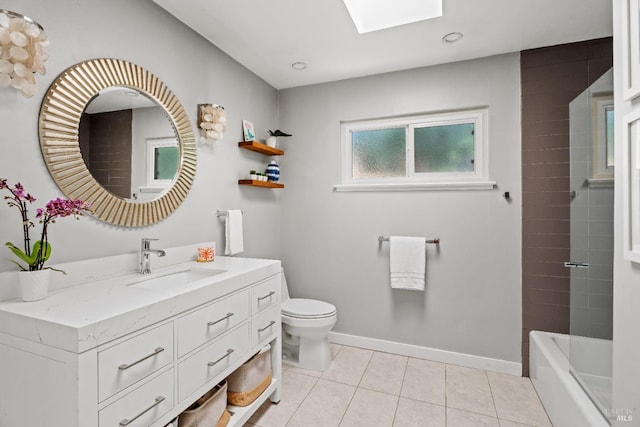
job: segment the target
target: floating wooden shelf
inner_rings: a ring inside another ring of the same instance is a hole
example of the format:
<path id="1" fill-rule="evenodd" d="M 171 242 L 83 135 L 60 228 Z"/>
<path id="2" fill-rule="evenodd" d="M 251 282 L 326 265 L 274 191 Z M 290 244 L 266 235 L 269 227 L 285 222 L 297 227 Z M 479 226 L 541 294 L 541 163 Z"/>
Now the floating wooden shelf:
<path id="1" fill-rule="evenodd" d="M 260 187 L 271 188 L 284 188 L 284 185 L 282 184 L 277 183 L 268 181 L 262 181 L 247 179 L 243 179 L 238 181 L 239 186 L 240 185 L 244 185 Z"/>
<path id="2" fill-rule="evenodd" d="M 284 151 L 266 145 L 256 141 L 249 141 L 245 142 L 238 142 L 238 147 L 257 152 L 268 156 L 272 156 L 283 155 Z"/>

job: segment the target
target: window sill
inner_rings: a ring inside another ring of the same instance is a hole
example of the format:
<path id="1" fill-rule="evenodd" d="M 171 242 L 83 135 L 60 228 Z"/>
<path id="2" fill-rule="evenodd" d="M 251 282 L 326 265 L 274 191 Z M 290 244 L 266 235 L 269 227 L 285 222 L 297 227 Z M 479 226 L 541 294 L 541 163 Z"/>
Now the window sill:
<path id="1" fill-rule="evenodd" d="M 143 187 L 139 187 L 139 192 L 142 193 L 160 193 L 165 190 L 166 190 L 166 187 L 156 186 L 141 186 Z"/>
<path id="2" fill-rule="evenodd" d="M 613 188 L 614 186 L 614 179 L 612 178 L 590 178 L 585 181 L 585 182 L 589 187 L 594 188 Z"/>
<path id="3" fill-rule="evenodd" d="M 476 181 L 472 182 L 441 182 L 419 183 L 390 183 L 368 184 L 346 184 L 334 186 L 334 191 L 341 192 L 354 192 L 377 191 L 419 191 L 442 190 L 492 190 L 496 185 L 496 181 Z"/>

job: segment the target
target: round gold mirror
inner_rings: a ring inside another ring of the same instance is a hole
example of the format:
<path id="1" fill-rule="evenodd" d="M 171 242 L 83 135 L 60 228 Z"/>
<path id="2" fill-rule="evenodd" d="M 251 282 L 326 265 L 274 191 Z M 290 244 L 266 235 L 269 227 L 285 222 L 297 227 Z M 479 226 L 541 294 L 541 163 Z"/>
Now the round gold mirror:
<path id="1" fill-rule="evenodd" d="M 82 62 L 67 69 L 53 82 L 42 103 L 39 122 L 39 137 L 44 160 L 55 182 L 67 197 L 90 202 L 95 217 L 112 224 L 131 227 L 151 225 L 167 217 L 182 203 L 191 187 L 196 171 L 196 152 L 195 139 L 189 118 L 176 96 L 155 76 L 138 65 L 115 59 L 96 59 Z M 135 181 L 137 175 L 148 176 L 145 184 L 131 186 L 126 180 L 127 173 L 121 174 L 123 159 L 129 164 L 130 181 Z M 103 99 L 110 101 L 112 95 L 126 106 L 103 107 Z M 116 133 L 100 134 L 98 142 L 94 142 L 96 129 L 115 129 Z M 131 117 L 154 117 L 150 124 L 141 125 Z M 154 134 L 136 135 L 141 128 L 153 129 Z M 146 152 L 138 156 L 147 160 L 131 163 L 137 152 Z M 166 115 L 167 123 L 159 123 L 157 117 Z M 147 146 L 135 148 L 141 138 Z M 114 112 L 119 114 L 119 121 L 112 121 Z M 128 146 L 121 139 L 130 138 L 134 134 Z M 130 97 L 131 101 L 122 101 L 123 97 Z"/>

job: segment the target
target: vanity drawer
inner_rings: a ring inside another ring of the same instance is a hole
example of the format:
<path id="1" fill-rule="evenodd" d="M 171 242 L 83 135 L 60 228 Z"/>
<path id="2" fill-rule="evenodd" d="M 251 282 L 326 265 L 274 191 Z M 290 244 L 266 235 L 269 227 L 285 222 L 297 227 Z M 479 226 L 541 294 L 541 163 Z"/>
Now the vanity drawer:
<path id="1" fill-rule="evenodd" d="M 131 385 L 172 362 L 174 353 L 173 344 L 173 323 L 167 323 L 98 352 L 98 380 L 99 402 Z"/>
<path id="2" fill-rule="evenodd" d="M 251 314 L 254 315 L 274 305 L 279 301 L 281 289 L 281 277 L 279 274 L 251 288 Z"/>
<path id="3" fill-rule="evenodd" d="M 252 348 L 260 344 L 265 343 L 271 339 L 275 333 L 279 331 L 281 327 L 281 313 L 278 306 L 276 306 L 252 318 L 251 323 L 251 344 Z"/>
<path id="4" fill-rule="evenodd" d="M 178 319 L 177 326 L 178 358 L 236 326 L 248 318 L 249 308 L 249 292 L 245 291 L 222 300 L 216 302 L 184 316 Z"/>
<path id="5" fill-rule="evenodd" d="M 245 357 L 246 353 L 249 349 L 249 326 L 247 322 L 243 325 L 214 341 L 201 350 L 179 363 L 178 370 L 178 391 L 179 401 L 181 402 L 204 384 L 215 379 L 216 383 L 224 378 L 220 378 L 216 379 L 217 376 L 241 357 Z"/>
<path id="6" fill-rule="evenodd" d="M 119 399 L 110 405 L 100 410 L 98 415 L 100 427 L 117 427 L 121 426 L 138 427 L 148 426 L 168 412 L 174 407 L 174 370 L 170 369 L 157 377 L 137 388 L 130 393 Z"/>

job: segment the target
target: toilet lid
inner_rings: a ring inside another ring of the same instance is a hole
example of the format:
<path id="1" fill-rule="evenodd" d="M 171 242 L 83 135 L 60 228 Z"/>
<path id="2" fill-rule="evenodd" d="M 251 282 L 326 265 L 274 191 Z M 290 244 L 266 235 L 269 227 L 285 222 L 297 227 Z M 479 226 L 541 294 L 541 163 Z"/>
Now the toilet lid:
<path id="1" fill-rule="evenodd" d="M 336 307 L 329 303 L 322 301 L 310 299 L 294 298 L 283 302 L 281 308 L 282 314 L 292 317 L 301 318 L 320 318 L 333 316 L 336 312 Z"/>

